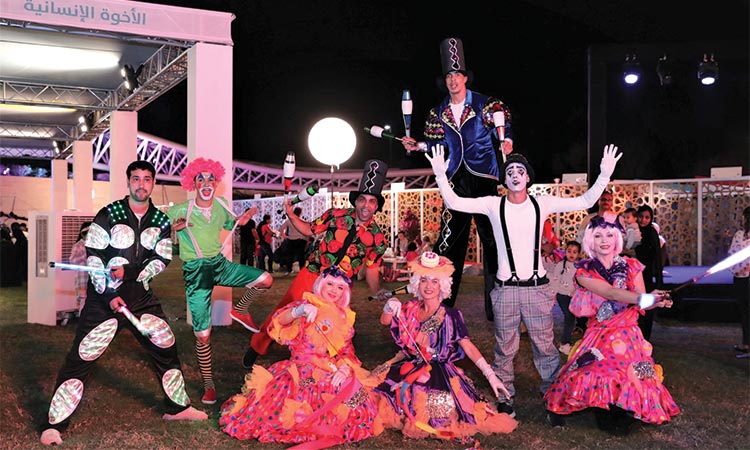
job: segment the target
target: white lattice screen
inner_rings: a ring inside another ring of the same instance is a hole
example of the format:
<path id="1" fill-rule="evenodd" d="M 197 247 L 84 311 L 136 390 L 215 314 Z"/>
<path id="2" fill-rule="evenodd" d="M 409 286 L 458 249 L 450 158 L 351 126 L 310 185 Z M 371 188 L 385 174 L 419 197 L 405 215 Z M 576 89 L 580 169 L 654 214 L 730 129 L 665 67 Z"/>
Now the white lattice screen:
<path id="1" fill-rule="evenodd" d="M 743 208 L 750 206 L 750 178 L 729 181 L 708 179 L 685 180 L 633 181 L 618 181 L 610 183 L 609 187 L 614 191 L 614 210 L 619 213 L 629 206 L 636 207 L 647 204 L 654 209 L 654 221 L 658 223 L 665 238 L 671 265 L 712 265 L 725 257 L 731 238 L 741 222 L 740 214 Z M 429 235 L 434 244 L 439 232 L 442 199 L 437 189 L 421 189 L 396 192 L 383 192 L 386 202 L 382 211 L 376 215 L 376 220 L 390 241 L 394 240 L 407 208 L 412 210 L 420 219 L 421 236 Z M 239 214 L 248 206 L 258 206 L 260 210 L 258 218 L 267 213 L 271 215 L 274 229 L 280 227 L 284 220 L 283 197 L 234 201 L 234 211 Z M 331 195 L 317 195 L 312 199 L 298 204 L 303 210 L 302 216 L 309 220 L 318 216 L 332 204 L 337 207 L 349 207 L 348 193 L 335 193 Z M 561 243 L 574 239 L 579 223 L 588 211 L 578 211 L 550 216 Z M 535 184 L 528 189 L 533 196 L 558 195 L 562 197 L 578 196 L 586 192 L 587 186 L 579 184 Z M 472 225 L 472 234 L 467 251 L 467 261 L 478 261 L 481 254 L 475 229 Z M 499 193 L 504 194 L 506 189 L 500 186 Z M 393 211 L 396 204 L 399 210 Z"/>

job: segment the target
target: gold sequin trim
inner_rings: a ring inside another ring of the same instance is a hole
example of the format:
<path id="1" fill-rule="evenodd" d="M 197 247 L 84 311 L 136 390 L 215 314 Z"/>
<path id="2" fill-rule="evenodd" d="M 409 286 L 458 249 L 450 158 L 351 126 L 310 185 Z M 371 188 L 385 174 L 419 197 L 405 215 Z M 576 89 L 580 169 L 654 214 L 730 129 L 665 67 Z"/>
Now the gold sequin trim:
<path id="1" fill-rule="evenodd" d="M 442 391 L 433 391 L 428 394 L 425 406 L 427 415 L 432 419 L 441 419 L 450 417 L 455 410 L 456 406 L 452 396 L 450 393 Z"/>
<path id="2" fill-rule="evenodd" d="M 300 378 L 299 385 L 299 386 L 303 387 L 307 387 L 312 385 L 315 384 L 315 378 L 313 377 L 309 377 L 301 379 Z"/>
<path id="3" fill-rule="evenodd" d="M 344 402 L 345 405 L 352 410 L 355 409 L 364 403 L 367 398 L 367 393 L 364 387 L 360 387 L 360 388 L 354 395 Z"/>

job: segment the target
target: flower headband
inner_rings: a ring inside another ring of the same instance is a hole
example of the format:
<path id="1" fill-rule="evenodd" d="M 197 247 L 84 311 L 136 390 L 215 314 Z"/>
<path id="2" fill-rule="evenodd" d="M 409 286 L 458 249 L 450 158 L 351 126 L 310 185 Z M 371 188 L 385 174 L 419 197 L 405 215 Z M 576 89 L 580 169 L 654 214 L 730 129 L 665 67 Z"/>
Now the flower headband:
<path id="1" fill-rule="evenodd" d="M 618 220 L 615 220 L 615 223 L 607 221 L 604 217 L 597 215 L 591 219 L 589 223 L 588 228 L 592 229 L 595 228 L 606 228 L 610 227 L 622 232 L 624 230 Z"/>
<path id="2" fill-rule="evenodd" d="M 322 275 L 326 276 L 330 276 L 340 278 L 350 287 L 352 286 L 352 281 L 347 274 L 338 267 L 334 265 L 327 268 L 322 271 Z"/>

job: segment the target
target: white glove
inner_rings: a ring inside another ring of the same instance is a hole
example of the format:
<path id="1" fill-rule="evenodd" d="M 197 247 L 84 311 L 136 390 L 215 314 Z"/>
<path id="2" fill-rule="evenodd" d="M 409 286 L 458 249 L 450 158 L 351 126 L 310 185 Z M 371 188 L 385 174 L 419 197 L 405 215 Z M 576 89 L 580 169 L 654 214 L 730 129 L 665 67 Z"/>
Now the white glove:
<path id="1" fill-rule="evenodd" d="M 501 381 L 497 376 L 494 371 L 482 356 L 476 363 L 476 366 L 480 369 L 488 381 L 495 394 L 498 399 L 500 399 L 500 393 L 504 394 L 506 400 L 511 398 L 511 396 L 504 385 Z"/>
<path id="2" fill-rule="evenodd" d="M 348 379 L 351 375 L 352 369 L 346 364 L 342 364 L 336 371 L 333 375 L 331 383 L 335 387 L 339 387 L 344 381 Z"/>
<path id="3" fill-rule="evenodd" d="M 425 157 L 427 158 L 431 165 L 436 177 L 444 177 L 447 171 L 450 159 L 446 160 L 445 158 L 444 147 L 442 144 L 438 144 L 432 147 L 432 158 L 429 152 L 425 153 Z"/>
<path id="4" fill-rule="evenodd" d="M 296 319 L 303 316 L 307 318 L 308 322 L 314 322 L 317 315 L 318 309 L 317 307 L 308 303 L 306 303 L 293 308 L 292 309 L 292 317 Z"/>
<path id="5" fill-rule="evenodd" d="M 401 309 L 401 302 L 395 298 L 390 298 L 385 304 L 383 310 L 385 314 L 393 315 L 397 317 L 399 316 Z"/>
<path id="6" fill-rule="evenodd" d="M 618 147 L 613 144 L 609 144 L 604 146 L 603 156 L 600 165 L 600 173 L 610 179 L 615 169 L 617 163 L 622 156 L 623 153 L 617 154 Z"/>

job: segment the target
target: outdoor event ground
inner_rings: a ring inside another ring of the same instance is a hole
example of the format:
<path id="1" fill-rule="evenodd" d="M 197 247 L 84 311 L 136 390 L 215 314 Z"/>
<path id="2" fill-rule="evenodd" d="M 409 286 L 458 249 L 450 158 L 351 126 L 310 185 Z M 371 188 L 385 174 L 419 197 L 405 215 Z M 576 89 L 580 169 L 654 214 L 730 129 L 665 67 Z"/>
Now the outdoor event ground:
<path id="1" fill-rule="evenodd" d="M 683 412 L 670 423 L 660 426 L 637 424 L 628 437 L 613 437 L 598 430 L 590 411 L 571 416 L 565 428 L 552 429 L 546 424 L 528 337 L 524 334 L 516 361 L 518 429 L 509 435 L 477 436 L 479 448 L 550 449 L 694 449 L 750 448 L 750 360 L 736 360 L 732 346 L 740 341 L 739 324 L 720 322 L 682 321 L 676 318 L 657 318 L 652 337 L 656 361 L 664 366 L 665 383 Z M 250 334 L 238 325 L 213 329 L 215 375 L 219 402 L 210 406 L 199 404 L 202 391 L 193 348 L 192 330 L 185 321 L 185 303 L 179 258 L 152 283 L 175 332 L 189 393 L 196 407 L 210 413 L 208 423 L 171 423 L 162 420 L 162 395 L 148 360 L 128 332 L 120 335 L 101 359 L 86 388 L 85 396 L 68 430 L 63 434 L 63 448 L 90 449 L 282 449 L 289 446 L 231 439 L 217 428 L 221 401 L 238 392 L 245 372 L 239 364 Z M 39 433 L 44 426 L 57 372 L 72 341 L 76 319 L 65 326 L 51 327 L 26 323 L 26 287 L 1 289 L 0 299 L 0 449 L 40 448 Z M 355 285 L 352 305 L 357 314 L 355 346 L 365 368 L 372 368 L 394 354 L 395 350 L 387 329 L 376 322 L 383 304 L 367 301 L 367 284 L 359 280 Z M 472 339 L 488 360 L 492 360 L 494 338 L 491 325 L 484 317 L 480 277 L 466 276 L 457 304 L 463 311 Z M 358 443 L 339 447 L 347 449 L 467 449 L 472 443 L 434 440 L 406 440 L 399 432 L 387 431 L 380 436 Z M 258 321 L 267 315 L 293 279 L 277 273 L 274 288 L 251 308 Z M 472 363 L 461 362 L 482 393 L 490 395 L 489 385 Z M 277 345 L 257 362 L 265 366 L 288 356 L 288 351 Z M 561 314 L 556 309 L 556 338 L 560 334 Z M 242 295 L 242 288 L 232 291 L 235 299 Z M 402 283 L 389 283 L 388 287 L 397 287 Z"/>

